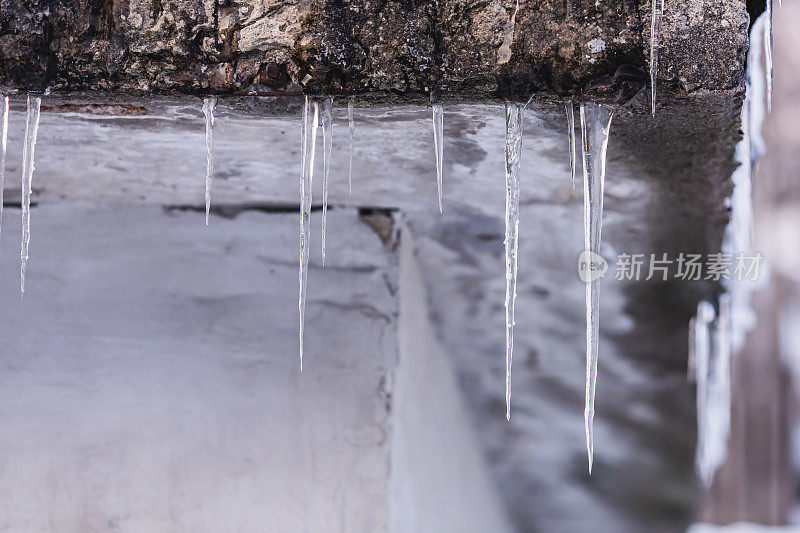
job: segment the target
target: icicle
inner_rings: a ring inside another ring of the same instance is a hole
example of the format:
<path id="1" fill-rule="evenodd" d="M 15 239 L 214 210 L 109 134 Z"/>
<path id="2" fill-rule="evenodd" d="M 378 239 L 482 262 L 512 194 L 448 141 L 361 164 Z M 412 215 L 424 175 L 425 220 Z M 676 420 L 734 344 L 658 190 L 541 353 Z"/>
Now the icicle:
<path id="1" fill-rule="evenodd" d="M 217 101 L 215 97 L 211 96 L 203 99 L 203 113 L 205 117 L 205 135 L 207 158 L 207 168 L 205 186 L 205 203 L 206 207 L 205 224 L 209 226 L 209 220 L 211 201 L 211 189 L 213 181 L 213 168 L 214 164 L 213 153 L 213 126 L 215 121 L 214 112 Z"/>
<path id="2" fill-rule="evenodd" d="M 715 315 L 713 307 L 709 302 L 703 301 L 698 304 L 696 316 L 694 320 L 694 346 L 695 362 L 694 367 L 696 387 L 696 404 L 698 431 L 698 438 L 696 456 L 696 468 L 704 483 L 710 477 L 706 463 L 706 451 L 708 437 L 707 432 L 707 414 L 709 363 L 711 348 L 711 340 L 710 327 Z"/>
<path id="3" fill-rule="evenodd" d="M 352 173 L 353 151 L 353 145 L 355 128 L 354 121 L 354 97 L 351 96 L 348 100 L 348 115 L 349 137 L 349 158 L 348 177 L 349 195 L 352 196 Z"/>
<path id="4" fill-rule="evenodd" d="M 511 370 L 513 358 L 513 343 L 514 311 L 516 295 L 520 189 L 520 160 L 522 148 L 522 105 L 506 102 L 505 108 L 506 114 L 506 137 L 505 141 L 506 175 L 505 249 L 506 294 L 505 299 L 506 353 L 506 418 L 510 421 L 511 401 Z"/>
<path id="5" fill-rule="evenodd" d="M 724 293 L 719 299 L 719 316 L 715 318 L 713 306 L 708 302 L 704 301 L 699 304 L 695 320 L 694 346 L 695 358 L 695 378 L 697 389 L 698 442 L 696 456 L 696 469 L 705 487 L 710 487 L 715 473 L 725 460 L 730 432 L 731 386 L 731 335 L 730 298 Z"/>
<path id="6" fill-rule="evenodd" d="M 766 27 L 764 31 L 764 42 L 766 69 L 766 81 L 767 89 L 766 93 L 767 105 L 767 109 L 771 114 L 771 109 L 773 85 L 773 31 L 772 8 L 772 0 L 766 0 Z"/>
<path id="7" fill-rule="evenodd" d="M 6 159 L 7 139 L 9 104 L 9 100 L 8 96 L 0 94 L 0 235 L 2 232 L 3 197 L 4 191 Z"/>
<path id="8" fill-rule="evenodd" d="M 304 323 L 307 283 L 310 246 L 310 221 L 312 201 L 312 190 L 316 141 L 316 134 L 319 121 L 319 104 L 311 100 L 306 95 L 303 116 L 303 121 L 301 129 L 302 143 L 301 209 L 300 228 L 301 232 L 300 245 L 299 290 L 299 338 L 300 372 L 303 368 Z"/>
<path id="9" fill-rule="evenodd" d="M 575 190 L 575 182 L 576 166 L 577 152 L 575 134 L 574 112 L 574 108 L 572 99 L 570 99 L 565 102 L 568 128 L 568 133 L 570 157 L 570 165 L 572 189 Z"/>
<path id="10" fill-rule="evenodd" d="M 582 135 L 584 187 L 584 244 L 586 249 L 598 255 L 601 237 L 606 156 L 610 125 L 613 114 L 611 109 L 603 104 L 588 103 L 580 106 L 580 116 Z M 593 460 L 593 425 L 595 390 L 597 370 L 599 331 L 599 296 L 596 279 L 586 282 L 586 378 L 585 423 L 589 471 L 591 475 Z"/>
<path id="11" fill-rule="evenodd" d="M 41 98 L 28 95 L 27 102 L 26 131 L 23 154 L 21 191 L 22 195 L 22 228 L 21 251 L 21 296 L 24 297 L 25 289 L 25 277 L 29 255 L 30 233 L 30 198 L 32 190 L 32 177 L 34 169 L 34 152 L 37 136 L 40 112 Z"/>
<path id="12" fill-rule="evenodd" d="M 326 255 L 326 238 L 327 216 L 328 194 L 328 186 L 332 145 L 332 97 L 327 97 L 323 99 L 322 118 L 323 140 L 323 198 L 322 221 L 321 235 L 322 239 L 322 249 L 321 258 L 322 264 L 324 267 Z"/>
<path id="13" fill-rule="evenodd" d="M 696 363 L 697 358 L 696 347 L 697 339 L 696 331 L 698 327 L 698 321 L 696 317 L 694 317 L 689 321 L 688 334 L 688 347 L 687 370 L 687 379 L 690 383 L 695 381 Z"/>
<path id="14" fill-rule="evenodd" d="M 652 116 L 655 116 L 656 108 L 656 97 L 657 73 L 659 46 L 659 35 L 662 16 L 663 14 L 664 0 L 652 0 L 651 11 L 651 32 L 650 55 L 650 66 L 651 96 Z"/>
<path id="15" fill-rule="evenodd" d="M 443 183 L 443 106 L 439 103 L 432 103 L 432 115 L 434 138 L 435 157 L 437 178 L 438 202 L 440 214 L 443 213 L 442 191 Z"/>

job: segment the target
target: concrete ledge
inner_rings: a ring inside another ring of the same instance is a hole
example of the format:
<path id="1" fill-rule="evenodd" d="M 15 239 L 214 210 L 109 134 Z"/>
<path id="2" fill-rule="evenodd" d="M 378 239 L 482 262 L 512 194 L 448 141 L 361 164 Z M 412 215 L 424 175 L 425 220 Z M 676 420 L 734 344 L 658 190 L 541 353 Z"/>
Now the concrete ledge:
<path id="1" fill-rule="evenodd" d="M 160 93 L 288 94 L 306 92 L 428 95 L 431 91 L 460 98 L 514 97 L 527 98 L 533 90 L 545 95 L 594 95 L 616 73 L 624 72 L 642 88 L 649 61 L 649 2 L 633 0 L 538 0 L 431 1 L 253 0 L 138 0 L 79 2 L 4 0 L 0 20 L 0 89 L 23 91 L 72 91 L 91 90 Z M 741 87 L 749 17 L 743 0 L 669 1 L 661 32 L 662 51 L 658 74 L 666 93 L 727 90 Z"/>

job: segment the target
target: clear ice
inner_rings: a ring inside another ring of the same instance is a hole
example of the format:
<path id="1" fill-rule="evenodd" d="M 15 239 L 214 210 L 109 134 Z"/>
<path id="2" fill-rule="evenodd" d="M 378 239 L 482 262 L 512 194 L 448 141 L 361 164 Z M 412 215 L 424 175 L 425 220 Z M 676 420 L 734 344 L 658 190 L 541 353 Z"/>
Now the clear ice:
<path id="1" fill-rule="evenodd" d="M 352 195 L 352 173 L 353 151 L 353 146 L 355 129 L 354 118 L 354 97 L 350 97 L 348 100 L 348 104 L 347 108 L 348 112 L 349 140 L 348 146 L 349 150 L 348 180 L 349 194 Z"/>
<path id="2" fill-rule="evenodd" d="M 323 146 L 323 193 L 322 226 L 321 230 L 322 246 L 321 258 L 322 264 L 324 267 L 326 254 L 326 237 L 327 217 L 328 195 L 328 187 L 332 146 L 332 97 L 325 97 L 323 101 L 322 112 Z"/>
<path id="3" fill-rule="evenodd" d="M 203 112 L 205 119 L 205 134 L 206 148 L 207 164 L 205 186 L 205 225 L 209 226 L 209 219 L 211 203 L 211 189 L 213 182 L 213 168 L 214 164 L 213 153 L 213 138 L 214 112 L 217 101 L 214 96 L 210 96 L 203 99 Z"/>
<path id="4" fill-rule="evenodd" d="M 7 136 L 8 126 L 9 100 L 8 96 L 0 94 L 0 236 L 2 232 L 3 199 L 3 194 L 5 182 L 6 155 L 7 151 Z"/>
<path id="5" fill-rule="evenodd" d="M 651 29 L 650 52 L 650 68 L 651 96 L 652 116 L 655 116 L 656 108 L 656 97 L 657 75 L 659 44 L 659 35 L 662 16 L 663 14 L 664 0 L 652 0 L 651 9 Z"/>
<path id="6" fill-rule="evenodd" d="M 21 185 L 22 197 L 22 225 L 20 278 L 21 282 L 20 288 L 22 297 L 24 297 L 25 289 L 25 279 L 29 255 L 30 233 L 30 200 L 32 188 L 32 177 L 34 169 L 34 151 L 37 137 L 40 113 L 41 98 L 28 95 L 27 100 L 26 133 L 24 142 Z"/>
<path id="7" fill-rule="evenodd" d="M 432 103 L 432 115 L 434 138 L 434 142 L 436 169 L 437 177 L 438 203 L 440 214 L 443 213 L 442 191 L 443 183 L 443 108 L 441 103 Z"/>
<path id="8" fill-rule="evenodd" d="M 598 255 L 601 237 L 606 156 L 610 126 L 613 114 L 612 109 L 604 104 L 587 103 L 580 106 L 580 117 L 582 136 L 584 186 L 584 249 Z M 597 371 L 599 332 L 599 294 L 596 280 L 591 280 L 586 283 L 586 376 L 585 421 L 589 473 L 591 474 L 593 461 L 593 424 L 595 391 Z"/>
<path id="9" fill-rule="evenodd" d="M 690 323 L 689 350 L 689 372 L 696 383 L 698 437 L 695 464 L 698 475 L 705 487 L 710 486 L 716 472 L 726 459 L 731 426 L 731 373 L 733 357 L 744 347 L 747 333 L 756 324 L 755 315 L 750 304 L 751 294 L 767 277 L 763 275 L 758 281 L 723 280 L 722 285 L 725 291 L 718 299 L 718 317 L 711 302 L 702 301 L 698 306 L 696 315 Z M 766 51 L 770 40 L 768 36 L 771 10 L 767 11 L 753 25 L 747 64 L 746 93 L 741 116 L 743 137 L 736 147 L 736 159 L 739 164 L 731 177 L 734 187 L 730 200 L 731 216 L 723 237 L 722 252 L 732 256 L 751 251 L 752 235 L 752 173 L 755 163 L 765 150 L 761 130 L 768 94 L 769 75 L 764 75 L 761 66 L 761 54 Z"/>
<path id="10" fill-rule="evenodd" d="M 773 85 L 773 19 L 772 14 L 773 0 L 766 0 L 766 27 L 764 31 L 764 45 L 766 73 L 766 83 L 767 87 L 766 92 L 767 108 L 768 112 L 771 112 Z"/>
<path id="11" fill-rule="evenodd" d="M 569 145 L 570 157 L 570 165 L 572 189 L 575 190 L 575 181 L 576 169 L 577 151 L 575 134 L 574 108 L 572 99 L 570 99 L 565 102 L 567 121 Z"/>
<path id="12" fill-rule="evenodd" d="M 522 105 L 506 102 L 505 108 L 506 116 L 506 137 L 505 141 L 506 177 L 506 200 L 505 223 L 505 264 L 506 284 L 505 307 L 506 351 L 506 418 L 510 421 L 511 405 L 511 371 L 513 356 L 513 344 L 514 310 L 516 295 L 518 247 L 520 185 L 520 159 L 522 148 Z"/>
<path id="13" fill-rule="evenodd" d="M 710 487 L 715 473 L 725 460 L 727 453 L 727 445 L 730 433 L 731 371 L 732 353 L 730 331 L 730 299 L 725 293 L 719 297 L 719 315 L 715 317 L 713 305 L 706 301 L 700 302 L 693 324 L 692 340 L 694 345 L 691 349 L 694 353 L 694 378 L 697 389 L 697 406 L 698 442 L 695 461 L 698 474 L 705 487 Z"/>
<path id="14" fill-rule="evenodd" d="M 319 104 L 306 96 L 303 113 L 301 130 L 302 146 L 301 196 L 300 239 L 299 296 L 299 342 L 300 372 L 303 368 L 304 324 L 310 244 L 310 223 L 312 200 L 312 190 L 316 142 L 316 134 L 319 122 Z"/>

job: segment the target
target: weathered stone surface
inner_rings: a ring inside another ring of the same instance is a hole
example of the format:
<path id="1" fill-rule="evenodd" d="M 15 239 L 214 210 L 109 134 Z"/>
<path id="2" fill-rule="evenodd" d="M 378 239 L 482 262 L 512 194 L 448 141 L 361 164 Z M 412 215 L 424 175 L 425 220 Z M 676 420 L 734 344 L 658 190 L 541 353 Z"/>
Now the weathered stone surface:
<path id="1" fill-rule="evenodd" d="M 606 78 L 623 70 L 639 89 L 645 84 L 649 50 L 649 2 L 633 0 L 512 1 L 508 0 L 459 1 L 283 0 L 94 0 L 90 1 L 0 0 L 0 88 L 23 90 L 103 90 L 145 92 L 291 93 L 310 92 L 428 95 L 431 91 L 460 98 L 525 97 L 535 91 L 543 95 L 596 94 L 593 88 L 606 84 Z M 736 89 L 741 85 L 748 18 L 743 0 L 682 1 L 668 5 L 661 34 L 662 50 L 659 77 L 668 87 L 683 91 Z"/>

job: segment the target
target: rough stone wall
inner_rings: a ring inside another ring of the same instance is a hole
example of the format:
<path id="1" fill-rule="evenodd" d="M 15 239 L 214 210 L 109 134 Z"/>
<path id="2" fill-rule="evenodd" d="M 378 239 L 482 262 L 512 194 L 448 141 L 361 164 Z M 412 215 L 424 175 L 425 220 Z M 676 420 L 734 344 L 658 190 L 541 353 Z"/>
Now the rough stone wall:
<path id="1" fill-rule="evenodd" d="M 0 87 L 15 90 L 107 90 L 133 92 L 224 93 L 384 93 L 392 95 L 428 95 L 431 91 L 460 98 L 527 97 L 533 90 L 543 95 L 606 94 L 625 99 L 645 84 L 649 58 L 649 2 L 638 0 L 434 0 L 0 0 Z M 748 19 L 744 0 L 669 1 L 661 32 L 662 49 L 659 78 L 675 91 L 727 90 L 741 87 Z"/>

